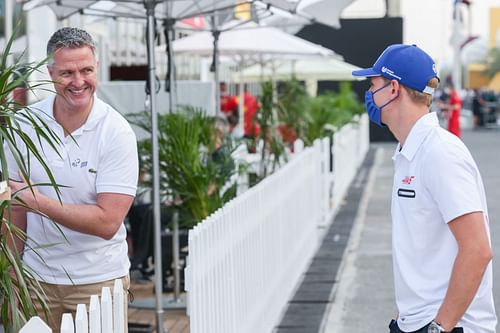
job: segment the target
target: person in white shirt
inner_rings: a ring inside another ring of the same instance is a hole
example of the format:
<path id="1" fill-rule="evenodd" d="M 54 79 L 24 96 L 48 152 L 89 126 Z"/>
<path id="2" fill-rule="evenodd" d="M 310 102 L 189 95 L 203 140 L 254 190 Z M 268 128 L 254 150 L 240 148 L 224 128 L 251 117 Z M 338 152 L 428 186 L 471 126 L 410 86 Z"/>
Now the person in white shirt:
<path id="1" fill-rule="evenodd" d="M 408 332 L 434 333 L 441 332 L 495 333 L 497 321 L 492 292 L 492 254 L 485 192 L 480 173 L 469 151 L 460 139 L 440 127 L 435 113 L 429 113 L 433 93 L 439 82 L 436 67 L 431 57 L 415 45 L 394 44 L 386 48 L 371 68 L 353 71 L 353 75 L 366 77 L 371 80 L 371 85 L 365 96 L 365 103 L 370 119 L 380 126 L 387 126 L 399 142 L 393 157 L 395 168 L 392 195 L 392 241 L 395 294 L 398 311 L 397 320 L 392 320 L 389 326 L 391 333 Z"/>
<path id="2" fill-rule="evenodd" d="M 47 186 L 38 186 L 24 190 L 26 183 L 17 170 L 16 156 L 19 152 L 30 169 L 29 176 L 32 184 L 48 184 L 50 180 L 43 165 L 34 158 L 20 141 L 16 151 L 8 151 L 10 186 L 13 192 L 20 191 L 19 196 L 32 210 L 17 207 L 13 214 L 14 223 L 27 232 L 28 239 L 25 244 L 20 241 L 16 244 L 19 250 L 26 249 L 23 253 L 23 262 L 34 274 L 46 293 L 50 311 L 49 324 L 54 332 L 59 332 L 63 312 L 75 312 L 78 303 L 88 304 L 91 295 L 100 293 L 103 286 L 112 287 L 115 279 L 122 279 L 126 296 L 129 285 L 129 263 L 124 219 L 135 197 L 138 179 L 138 158 L 136 137 L 128 122 L 114 109 L 95 96 L 97 81 L 97 64 L 94 41 L 88 33 L 81 29 L 65 27 L 55 32 L 47 43 L 48 69 L 56 94 L 29 107 L 34 112 L 47 124 L 61 142 L 52 146 L 45 141 L 37 139 L 35 130 L 25 124 L 22 131 L 31 138 L 60 187 L 60 200 L 54 188 Z"/>

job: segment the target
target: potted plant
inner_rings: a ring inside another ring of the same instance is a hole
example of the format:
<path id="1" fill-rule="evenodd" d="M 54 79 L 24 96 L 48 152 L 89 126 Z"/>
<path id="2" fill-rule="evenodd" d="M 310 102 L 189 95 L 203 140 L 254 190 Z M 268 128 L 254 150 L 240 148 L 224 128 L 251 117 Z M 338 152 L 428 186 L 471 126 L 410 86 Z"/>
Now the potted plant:
<path id="1" fill-rule="evenodd" d="M 261 107 L 257 113 L 256 117 L 260 130 L 258 141 L 260 141 L 261 146 L 260 155 L 261 153 L 260 164 L 260 168 L 258 176 L 254 184 L 263 179 L 269 174 L 273 173 L 280 164 L 282 162 L 286 162 L 287 157 L 285 153 L 285 147 L 278 128 L 278 117 L 277 104 L 274 100 L 274 84 L 270 81 L 262 82 L 262 94 L 260 97 L 260 101 Z"/>
<path id="2" fill-rule="evenodd" d="M 278 99 L 278 105 L 279 131 L 284 141 L 292 150 L 294 141 L 303 135 L 304 125 L 304 116 L 307 106 L 308 96 L 303 86 L 299 80 L 294 78 L 290 80 L 282 83 Z"/>
<path id="3" fill-rule="evenodd" d="M 180 224 L 185 227 L 189 228 L 201 221 L 236 195 L 236 184 L 227 183 L 237 171 L 231 155 L 233 148 L 232 142 L 227 136 L 223 136 L 215 125 L 217 119 L 206 116 L 201 110 L 190 107 L 181 107 L 177 113 L 158 114 L 158 137 L 160 168 L 160 194 L 162 202 L 178 211 Z M 151 152 L 151 141 L 147 139 L 138 142 L 143 171 L 150 174 L 152 169 Z M 149 114 L 144 112 L 129 115 L 128 118 L 131 123 L 151 133 L 151 124 Z M 151 189 L 151 184 L 145 182 L 146 187 Z"/>
<path id="4" fill-rule="evenodd" d="M 356 114 L 362 114 L 364 111 L 363 105 L 357 99 L 348 82 L 341 83 L 339 92 L 335 93 L 331 92 L 314 97 L 308 97 L 304 114 L 302 138 L 306 145 L 312 145 L 315 140 L 326 136 L 330 136 L 338 129 L 352 121 Z"/>
<path id="5" fill-rule="evenodd" d="M 30 76 L 41 68 L 47 62 L 33 63 L 23 63 L 18 59 L 9 65 L 7 60 L 10 55 L 13 38 L 12 36 L 7 43 L 0 59 L 0 138 L 2 142 L 0 148 L 1 180 L 5 189 L 9 176 L 6 155 L 6 146 L 12 152 L 22 176 L 27 180 L 29 187 L 36 186 L 53 186 L 58 193 L 58 187 L 43 157 L 43 153 L 38 151 L 34 142 L 21 131 L 21 124 L 26 124 L 33 127 L 38 135 L 38 140 L 45 141 L 53 146 L 60 142 L 57 136 L 51 131 L 43 120 L 28 108 L 18 104 L 13 97 L 13 91 L 21 85 L 32 91 L 49 82 L 37 82 L 33 83 L 29 81 Z M 12 246 L 16 239 L 26 240 L 26 234 L 12 223 L 11 215 L 15 200 L 9 200 L 9 193 L 5 193 L 0 203 L 0 315 L 4 329 L 8 332 L 17 332 L 30 317 L 36 315 L 35 305 L 39 304 L 46 314 L 48 310 L 42 289 L 28 268 L 22 264 L 22 253 Z M 30 172 L 29 163 L 23 159 L 22 155 L 17 146 L 20 141 L 27 147 L 28 154 L 38 160 L 45 169 L 50 180 L 50 184 L 30 184 Z M 24 250 L 37 251 L 36 247 Z M 16 193 L 12 193 L 12 198 L 16 198 Z"/>

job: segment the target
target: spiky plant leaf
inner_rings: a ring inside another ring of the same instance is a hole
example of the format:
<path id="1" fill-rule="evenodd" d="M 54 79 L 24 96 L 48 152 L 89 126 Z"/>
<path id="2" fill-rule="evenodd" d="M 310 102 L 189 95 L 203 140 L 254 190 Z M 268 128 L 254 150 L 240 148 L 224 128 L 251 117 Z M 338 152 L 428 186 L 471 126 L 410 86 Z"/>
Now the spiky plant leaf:
<path id="1" fill-rule="evenodd" d="M 30 157 L 35 159 L 41 164 L 49 178 L 50 183 L 42 185 L 54 187 L 59 196 L 59 188 L 45 160 L 43 152 L 38 150 L 36 143 L 24 133 L 21 126 L 26 125 L 33 128 L 39 145 L 42 141 L 54 147 L 61 141 L 48 127 L 41 117 L 30 110 L 18 104 L 13 98 L 14 89 L 22 85 L 29 90 L 39 88 L 47 82 L 30 82 L 29 77 L 45 65 L 45 61 L 37 63 L 22 63 L 19 59 L 9 65 L 7 61 L 14 37 L 11 37 L 2 53 L 0 60 L 0 141 L 0 164 L 2 172 L 0 180 L 9 180 L 8 165 L 5 149 L 10 150 L 21 173 L 28 183 L 28 187 L 39 186 L 30 182 Z M 12 222 L 13 201 L 0 201 L 0 315 L 5 332 L 17 332 L 28 319 L 36 314 L 36 307 L 41 308 L 46 314 L 48 310 L 42 288 L 28 268 L 22 264 L 22 255 L 12 244 L 17 240 L 27 240 L 27 235 Z M 25 158 L 18 147 L 21 143 L 25 147 L 29 158 Z M 35 250 L 27 247 L 24 250 Z"/>
<path id="2" fill-rule="evenodd" d="M 160 169 L 160 189 L 161 201 L 175 204 L 180 214 L 180 224 L 186 227 L 191 227 L 205 218 L 236 195 L 234 185 L 221 193 L 224 186 L 235 172 L 234 162 L 230 155 L 233 148 L 231 141 L 226 142 L 224 146 L 227 152 L 216 159 L 213 155 L 215 144 L 214 120 L 204 114 L 201 110 L 190 107 L 183 107 L 176 113 L 158 114 L 158 134 Z M 139 151 L 143 168 L 147 173 L 152 174 L 151 147 L 150 139 L 138 141 Z M 151 133 L 151 125 L 149 112 L 128 115 L 128 120 L 133 124 Z M 147 187 L 151 186 L 151 182 L 146 182 Z"/>

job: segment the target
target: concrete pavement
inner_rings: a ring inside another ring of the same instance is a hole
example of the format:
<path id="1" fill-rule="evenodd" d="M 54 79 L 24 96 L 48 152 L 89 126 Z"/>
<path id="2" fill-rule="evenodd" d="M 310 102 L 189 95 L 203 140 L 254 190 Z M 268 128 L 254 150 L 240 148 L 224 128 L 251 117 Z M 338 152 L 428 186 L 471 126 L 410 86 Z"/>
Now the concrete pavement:
<path id="1" fill-rule="evenodd" d="M 388 332 L 387 326 L 390 320 L 397 312 L 394 301 L 391 253 L 391 234 L 390 199 L 393 167 L 391 157 L 396 144 L 390 143 L 372 145 L 376 150 L 373 164 L 368 177 L 342 263 L 335 288 L 330 297 L 330 301 L 319 332 L 328 333 L 355 332 L 359 333 L 370 332 Z M 496 258 L 500 257 L 500 129 L 464 130 L 463 139 L 474 157 L 482 174 L 488 199 L 492 245 Z M 500 318 L 500 283 L 495 283 L 494 288 L 494 295 L 497 306 L 497 313 Z M 494 281 L 500 281 L 500 262 L 494 258 Z"/>

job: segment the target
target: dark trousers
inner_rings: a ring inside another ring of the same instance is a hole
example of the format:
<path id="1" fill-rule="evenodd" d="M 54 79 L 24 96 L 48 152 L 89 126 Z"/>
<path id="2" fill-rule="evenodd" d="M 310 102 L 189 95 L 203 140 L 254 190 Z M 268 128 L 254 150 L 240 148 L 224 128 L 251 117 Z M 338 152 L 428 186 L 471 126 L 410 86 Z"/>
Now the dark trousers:
<path id="1" fill-rule="evenodd" d="M 419 329 L 415 331 L 411 332 L 405 332 L 400 329 L 399 328 L 396 320 L 391 320 L 390 324 L 389 325 L 390 333 L 427 333 L 427 329 L 430 323 Z M 463 333 L 463 328 L 459 327 L 455 327 L 451 332 L 452 333 Z"/>

